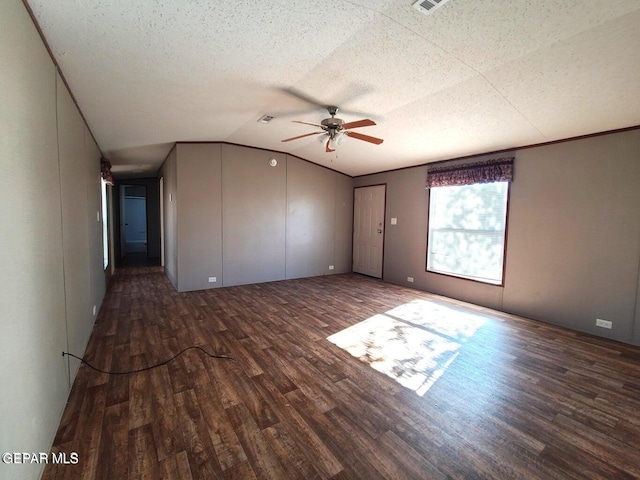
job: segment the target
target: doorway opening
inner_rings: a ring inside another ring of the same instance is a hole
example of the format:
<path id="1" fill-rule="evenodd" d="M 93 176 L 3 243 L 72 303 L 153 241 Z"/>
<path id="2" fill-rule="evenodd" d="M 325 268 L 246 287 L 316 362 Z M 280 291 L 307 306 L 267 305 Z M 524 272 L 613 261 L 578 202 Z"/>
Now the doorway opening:
<path id="1" fill-rule="evenodd" d="M 121 226 L 120 230 L 121 258 L 127 262 L 138 260 L 146 260 L 148 256 L 147 221 L 147 197 L 146 186 L 142 185 L 122 185 L 120 190 Z"/>

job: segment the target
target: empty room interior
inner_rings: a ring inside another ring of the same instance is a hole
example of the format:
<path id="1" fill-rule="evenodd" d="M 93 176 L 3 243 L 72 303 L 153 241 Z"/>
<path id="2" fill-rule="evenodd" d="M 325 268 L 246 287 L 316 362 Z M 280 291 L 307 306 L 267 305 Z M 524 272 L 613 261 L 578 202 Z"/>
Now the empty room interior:
<path id="1" fill-rule="evenodd" d="M 329 2 L 269 2 L 6 0 L 0 3 L 1 268 L 0 479 L 17 479 L 583 479 L 640 478 L 640 4 L 637 0 L 550 2 L 539 0 L 336 0 Z"/>

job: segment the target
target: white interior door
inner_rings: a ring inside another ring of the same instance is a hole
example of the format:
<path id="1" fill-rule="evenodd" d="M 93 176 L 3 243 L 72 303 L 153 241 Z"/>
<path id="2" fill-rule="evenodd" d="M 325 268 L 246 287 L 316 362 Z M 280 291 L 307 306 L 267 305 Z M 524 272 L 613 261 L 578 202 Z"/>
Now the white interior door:
<path id="1" fill-rule="evenodd" d="M 354 229 L 353 252 L 353 271 L 378 278 L 382 278 L 384 231 L 386 184 L 367 187 L 359 187 L 354 189 Z"/>

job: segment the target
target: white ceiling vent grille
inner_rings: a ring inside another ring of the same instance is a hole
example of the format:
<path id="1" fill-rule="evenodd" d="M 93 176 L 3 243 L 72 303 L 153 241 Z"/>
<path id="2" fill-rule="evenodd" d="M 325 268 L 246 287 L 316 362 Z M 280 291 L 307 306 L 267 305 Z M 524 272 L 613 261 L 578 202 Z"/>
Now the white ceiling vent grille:
<path id="1" fill-rule="evenodd" d="M 427 15 L 431 14 L 436 10 L 443 5 L 449 1 L 447 0 L 419 0 L 412 5 L 417 10 Z"/>
<path id="2" fill-rule="evenodd" d="M 268 115 L 264 115 L 257 120 L 257 121 L 261 123 L 268 123 L 275 118 L 273 117 L 275 116 Z"/>

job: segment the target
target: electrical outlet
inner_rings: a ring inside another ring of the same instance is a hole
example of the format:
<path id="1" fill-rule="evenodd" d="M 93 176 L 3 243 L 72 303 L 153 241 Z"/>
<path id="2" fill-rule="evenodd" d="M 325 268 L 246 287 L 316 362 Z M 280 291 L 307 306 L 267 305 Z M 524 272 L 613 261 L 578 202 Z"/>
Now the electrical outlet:
<path id="1" fill-rule="evenodd" d="M 217 282 L 217 278 L 215 277 L 208 277 L 208 282 L 211 283 L 215 283 Z"/>
<path id="2" fill-rule="evenodd" d="M 330 265 L 328 268 L 330 269 L 328 270 L 334 270 L 334 265 Z"/>
<path id="3" fill-rule="evenodd" d="M 93 316 L 97 315 L 96 314 L 96 311 L 97 309 L 95 305 L 93 307 Z"/>
<path id="4" fill-rule="evenodd" d="M 391 225 L 397 225 L 397 218 L 393 217 L 392 217 L 390 221 Z"/>
<path id="5" fill-rule="evenodd" d="M 601 319 L 596 319 L 596 326 L 599 327 L 608 329 L 612 329 L 612 321 L 609 321 Z"/>
<path id="6" fill-rule="evenodd" d="M 413 283 L 414 282 L 414 278 L 412 277 L 407 277 L 407 281 L 410 283 Z"/>

